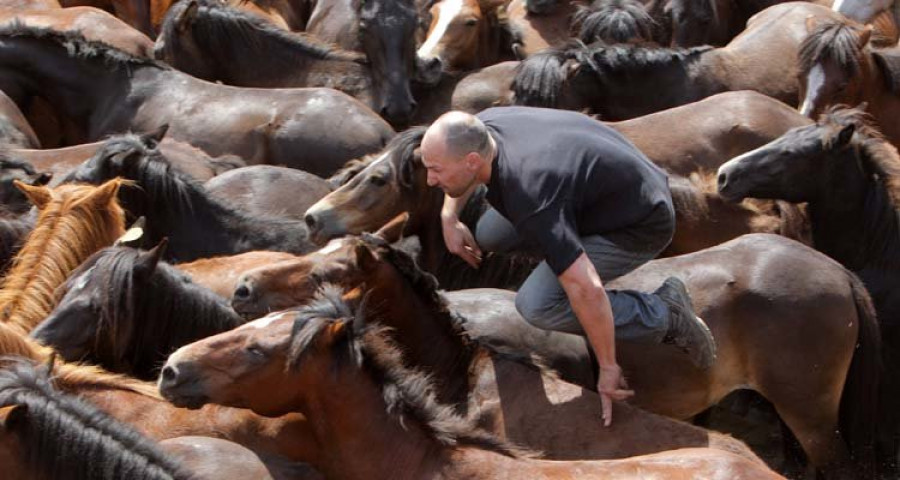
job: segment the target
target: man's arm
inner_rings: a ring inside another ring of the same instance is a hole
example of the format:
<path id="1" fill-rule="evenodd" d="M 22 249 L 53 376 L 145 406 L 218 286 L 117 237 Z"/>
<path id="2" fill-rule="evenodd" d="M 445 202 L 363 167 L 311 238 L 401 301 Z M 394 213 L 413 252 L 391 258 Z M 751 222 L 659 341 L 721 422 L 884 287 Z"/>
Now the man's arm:
<path id="1" fill-rule="evenodd" d="M 609 301 L 598 274 L 586 254 L 582 253 L 558 278 L 583 329 L 597 357 L 600 369 L 600 377 L 598 383 L 598 390 L 601 396 L 604 425 L 608 426 L 612 419 L 612 400 L 623 400 L 633 395 L 633 391 L 627 390 L 621 370 L 616 360 L 613 315 Z"/>
<path id="2" fill-rule="evenodd" d="M 462 196 L 455 198 L 445 195 L 444 202 L 441 213 L 441 222 L 446 246 L 450 252 L 460 257 L 474 268 L 478 268 L 482 258 L 482 254 L 471 232 L 459 219 L 459 215 L 479 185 L 474 183 Z"/>

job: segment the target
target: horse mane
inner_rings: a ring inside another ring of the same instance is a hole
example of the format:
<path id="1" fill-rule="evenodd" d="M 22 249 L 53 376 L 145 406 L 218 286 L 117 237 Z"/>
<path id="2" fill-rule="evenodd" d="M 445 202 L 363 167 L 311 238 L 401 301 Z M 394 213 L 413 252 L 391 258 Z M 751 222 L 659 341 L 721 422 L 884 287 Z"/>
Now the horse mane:
<path id="1" fill-rule="evenodd" d="M 55 304 L 54 290 L 65 281 L 69 273 L 79 266 L 81 262 L 102 247 L 110 244 L 124 233 L 124 212 L 115 199 L 111 199 L 109 208 L 98 209 L 81 201 L 100 188 L 90 185 L 69 185 L 58 186 L 52 190 L 54 197 L 40 212 L 37 223 L 17 256 L 0 289 L 0 321 L 9 323 L 27 333 L 49 314 Z"/>
<path id="2" fill-rule="evenodd" d="M 249 55 L 261 55 L 277 60 L 281 60 L 287 65 L 291 65 L 299 57 L 312 57 L 318 59 L 363 63 L 367 61 L 364 54 L 346 50 L 305 33 L 289 32 L 260 17 L 232 7 L 216 0 L 193 0 L 198 6 L 196 18 L 191 21 L 192 36 L 195 41 L 205 45 L 208 51 L 228 53 L 239 51 Z M 161 27 L 161 37 L 167 39 L 178 38 L 175 21 L 179 15 L 191 2 L 184 1 L 171 9 L 167 14 Z M 282 52 L 290 52 L 289 56 L 273 55 L 272 43 L 282 46 Z M 164 42 L 164 49 L 171 51 L 172 45 L 171 40 Z"/>
<path id="3" fill-rule="evenodd" d="M 862 55 L 862 49 L 858 43 L 862 28 L 855 25 L 838 21 L 830 20 L 819 25 L 801 42 L 798 59 L 801 71 L 809 72 L 816 64 L 827 61 L 833 62 L 842 70 L 852 75 L 858 74 L 861 68 L 859 60 Z"/>
<path id="4" fill-rule="evenodd" d="M 488 433 L 475 427 L 471 421 L 456 414 L 450 406 L 438 403 L 431 380 L 426 374 L 404 366 L 401 350 L 388 334 L 388 329 L 379 325 L 366 324 L 362 316 L 363 307 L 354 312 L 350 305 L 342 299 L 342 290 L 332 285 L 324 285 L 310 304 L 297 310 L 298 316 L 295 322 L 288 360 L 289 368 L 298 369 L 304 357 L 314 349 L 321 333 L 336 323 L 347 322 L 354 325 L 345 327 L 346 334 L 332 347 L 339 356 L 337 361 L 351 361 L 355 368 L 363 369 L 381 389 L 387 412 L 398 417 L 401 422 L 410 419 L 419 424 L 429 437 L 446 447 L 471 446 L 515 458 L 529 455 L 529 453 L 500 440 Z"/>
<path id="5" fill-rule="evenodd" d="M 375 154 L 370 154 L 358 159 L 353 159 L 344 164 L 340 169 L 326 180 L 334 191 L 348 182 L 378 158 L 380 157 Z"/>
<path id="6" fill-rule="evenodd" d="M 148 439 L 130 427 L 117 421 L 97 408 L 72 396 L 63 394 L 54 389 L 46 368 L 36 367 L 23 359 L 0 371 L 0 406 L 22 405 L 27 407 L 26 418 L 16 429 L 22 429 L 19 438 L 27 452 L 27 459 L 33 471 L 42 473 L 45 478 L 62 478 L 70 480 L 128 479 L 189 479 L 190 475 Z"/>
<path id="7" fill-rule="evenodd" d="M 52 350 L 39 344 L 3 323 L 0 323 L 0 358 L 12 356 L 26 358 L 35 361 L 43 361 L 50 357 Z M 4 365 L 4 362 L 0 361 L 0 365 Z"/>
<path id="8" fill-rule="evenodd" d="M 592 72 L 601 84 L 611 77 L 636 76 L 658 68 L 674 64 L 684 64 L 707 52 L 714 50 L 712 46 L 702 46 L 689 48 L 660 48 L 622 44 L 616 45 L 606 45 L 600 42 L 589 45 L 577 40 L 559 48 L 550 48 L 529 57 L 518 64 L 512 86 L 516 104 L 551 108 L 556 107 L 561 92 L 568 79 L 566 64 L 570 61 L 576 61 L 585 70 Z"/>
<path id="9" fill-rule="evenodd" d="M 152 59 L 135 55 L 100 41 L 86 39 L 83 35 L 76 30 L 59 31 L 54 29 L 27 25 L 18 20 L 0 27 L 0 37 L 27 38 L 51 42 L 64 49 L 71 57 L 102 61 L 106 64 L 117 68 L 129 68 L 135 66 L 149 66 L 169 71 L 171 67 Z"/>
<path id="10" fill-rule="evenodd" d="M 625 43 L 637 38 L 646 41 L 651 41 L 656 23 L 643 5 L 635 0 L 596 0 L 589 5 L 579 5 L 572 19 L 572 30 L 578 32 L 578 37 L 582 42 L 589 43 L 600 41 L 613 44 L 618 43 Z"/>
<path id="11" fill-rule="evenodd" d="M 348 182 L 379 158 L 387 156 L 391 163 L 397 165 L 398 181 L 403 188 L 412 188 L 415 168 L 420 160 L 416 152 L 420 145 L 427 127 L 423 126 L 416 126 L 408 129 L 394 136 L 380 152 L 349 161 L 339 170 L 327 180 L 334 190 Z"/>
<path id="12" fill-rule="evenodd" d="M 134 282 L 136 266 L 142 254 L 139 250 L 125 246 L 107 247 L 96 253 L 71 274 L 61 291 L 67 291 L 87 274 L 104 289 L 97 325 L 95 344 L 100 346 L 105 335 L 112 338 L 115 361 L 127 360 L 136 375 L 142 375 L 158 366 L 160 353 L 168 353 L 181 346 L 203 337 L 236 327 L 242 323 L 240 318 L 223 299 L 204 287 L 193 283 L 187 275 L 163 261 L 158 263 L 146 286 L 138 287 Z M 124 322 L 132 326 L 134 337 L 118 343 L 116 333 Z"/>
<path id="13" fill-rule="evenodd" d="M 848 108 L 844 106 L 833 106 L 821 115 L 817 123 L 821 126 L 834 126 L 834 136 L 825 140 L 826 149 L 830 147 L 842 127 L 852 124 L 856 127 L 852 142 L 859 147 L 862 162 L 872 170 L 865 173 L 870 184 L 864 203 L 865 226 L 863 234 L 864 240 L 857 250 L 864 264 L 873 263 L 880 265 L 896 262 L 897 253 L 900 249 L 900 219 L 898 211 L 900 207 L 900 155 L 895 147 L 886 139 L 866 112 L 858 108 Z"/>

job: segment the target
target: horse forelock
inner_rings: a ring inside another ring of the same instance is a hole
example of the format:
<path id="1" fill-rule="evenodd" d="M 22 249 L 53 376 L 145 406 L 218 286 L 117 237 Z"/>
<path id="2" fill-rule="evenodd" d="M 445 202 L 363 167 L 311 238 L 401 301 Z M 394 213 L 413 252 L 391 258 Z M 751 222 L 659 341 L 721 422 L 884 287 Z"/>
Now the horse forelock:
<path id="1" fill-rule="evenodd" d="M 26 419 L 18 429 L 23 432 L 19 437 L 28 453 L 28 461 L 34 471 L 48 478 L 65 478 L 73 480 L 126 478 L 143 479 L 164 479 L 189 478 L 187 472 L 181 471 L 179 466 L 150 441 L 126 425 L 118 422 L 95 407 L 71 396 L 60 393 L 54 387 L 45 367 L 36 367 L 29 362 L 19 360 L 0 371 L 0 406 L 23 405 L 27 407 Z"/>
<path id="2" fill-rule="evenodd" d="M 579 29 L 578 37 L 584 42 L 589 43 L 598 40 L 616 43 L 623 43 L 638 38 L 648 41 L 652 39 L 655 22 L 643 5 L 633 0 L 599 0 L 587 5 L 578 5 L 571 24 Z"/>
<path id="3" fill-rule="evenodd" d="M 831 20 L 818 25 L 801 43 L 798 58 L 801 71 L 808 72 L 817 64 L 828 61 L 834 63 L 841 69 L 852 75 L 860 73 L 860 61 L 863 51 L 859 44 L 859 37 L 862 32 L 862 27 L 843 22 Z"/>
<path id="4" fill-rule="evenodd" d="M 452 407 L 438 402 L 432 382 L 426 373 L 405 367 L 401 350 L 389 336 L 389 329 L 379 324 L 368 321 L 357 321 L 357 316 L 362 314 L 363 307 L 355 310 L 341 298 L 341 290 L 333 285 L 324 286 L 310 306 L 298 309 L 299 316 L 293 333 L 290 360 L 291 368 L 298 368 L 303 357 L 314 347 L 320 334 L 336 322 L 347 322 L 355 325 L 346 327 L 346 335 L 332 346 L 336 361 L 348 363 L 367 372 L 381 391 L 387 412 L 402 419 L 413 419 L 432 439 L 445 446 L 473 445 L 511 457 L 530 456 L 531 453 L 506 443 L 479 429 L 469 420 L 457 415 Z"/>
<path id="5" fill-rule="evenodd" d="M 124 233 L 124 212 L 115 199 L 111 199 L 106 208 L 83 204 L 82 200 L 94 192 L 99 187 L 80 185 L 63 185 L 53 190 L 58 196 L 41 211 L 36 225 L 16 258 L 0 289 L 0 321 L 11 323 L 27 333 L 49 314 L 55 304 L 57 287 L 63 284 L 69 274 L 91 255 L 102 248 L 111 244 Z"/>

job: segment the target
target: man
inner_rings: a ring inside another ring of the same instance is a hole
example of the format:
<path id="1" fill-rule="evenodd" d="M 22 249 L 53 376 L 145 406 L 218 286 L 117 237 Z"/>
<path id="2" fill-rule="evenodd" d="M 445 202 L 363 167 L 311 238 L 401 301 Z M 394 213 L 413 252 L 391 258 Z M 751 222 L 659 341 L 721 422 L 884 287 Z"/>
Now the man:
<path id="1" fill-rule="evenodd" d="M 657 256 L 671 242 L 675 218 L 666 175 L 625 138 L 603 124 L 577 112 L 523 107 L 491 108 L 475 116 L 455 111 L 441 116 L 424 134 L 421 151 L 429 185 L 439 187 L 447 194 L 441 216 L 445 241 L 449 250 L 477 268 L 481 260 L 481 250 L 502 251 L 521 247 L 525 243 L 535 246 L 545 257 L 524 283 L 516 296 L 516 308 L 529 323 L 541 328 L 585 335 L 597 358 L 604 425 L 611 423 L 611 399 L 622 400 L 631 396 L 616 360 L 614 338 L 673 343 L 684 350 L 698 368 L 709 368 L 715 360 L 715 343 L 706 325 L 694 313 L 684 284 L 672 276 L 656 292 L 604 291 L 603 284 L 629 272 Z M 477 223 L 477 241 L 457 216 L 478 185 L 488 185 L 487 199 L 492 206 Z"/>

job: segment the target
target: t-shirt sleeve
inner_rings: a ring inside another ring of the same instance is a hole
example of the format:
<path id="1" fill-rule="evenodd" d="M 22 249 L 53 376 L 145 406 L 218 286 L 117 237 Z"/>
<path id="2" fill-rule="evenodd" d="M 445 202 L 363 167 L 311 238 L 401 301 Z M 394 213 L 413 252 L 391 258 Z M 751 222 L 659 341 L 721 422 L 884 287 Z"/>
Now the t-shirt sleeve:
<path id="1" fill-rule="evenodd" d="M 551 204 L 525 218 L 516 225 L 520 235 L 533 241 L 540 250 L 549 266 L 557 276 L 562 274 L 584 251 L 583 247 L 577 232 L 574 213 L 570 207 L 564 204 Z"/>

